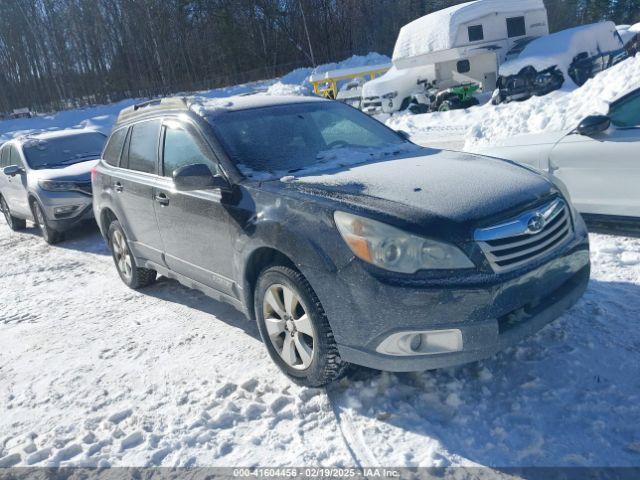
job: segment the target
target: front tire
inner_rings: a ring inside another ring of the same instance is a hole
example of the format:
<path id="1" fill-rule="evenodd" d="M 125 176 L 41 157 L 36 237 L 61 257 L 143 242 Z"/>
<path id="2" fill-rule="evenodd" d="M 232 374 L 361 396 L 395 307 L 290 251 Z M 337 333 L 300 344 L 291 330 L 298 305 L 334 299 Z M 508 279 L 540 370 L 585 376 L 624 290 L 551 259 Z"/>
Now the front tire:
<path id="1" fill-rule="evenodd" d="M 37 201 L 33 201 L 32 208 L 34 218 L 36 225 L 41 231 L 44 241 L 49 244 L 53 245 L 58 243 L 63 240 L 63 233 L 55 230 L 50 226 L 43 209 Z"/>
<path id="2" fill-rule="evenodd" d="M 349 365 L 341 359 L 331 328 L 318 298 L 308 282 L 302 274 L 291 268 L 282 266 L 273 266 L 263 271 L 258 278 L 254 298 L 254 304 L 259 331 L 271 358 L 285 374 L 297 384 L 309 387 L 320 387 L 336 381 L 344 375 Z"/>
<path id="3" fill-rule="evenodd" d="M 11 230 L 16 231 L 24 230 L 26 227 L 26 220 L 18 218 L 12 215 L 10 211 L 9 207 L 4 198 L 0 196 L 0 207 L 5 217 L 7 224 Z"/>
<path id="4" fill-rule="evenodd" d="M 123 282 L 129 287 L 136 290 L 147 286 L 151 284 L 156 280 L 157 274 L 156 270 L 138 267 L 127 241 L 126 236 L 118 220 L 111 222 L 108 232 L 108 242 L 116 268 Z"/>

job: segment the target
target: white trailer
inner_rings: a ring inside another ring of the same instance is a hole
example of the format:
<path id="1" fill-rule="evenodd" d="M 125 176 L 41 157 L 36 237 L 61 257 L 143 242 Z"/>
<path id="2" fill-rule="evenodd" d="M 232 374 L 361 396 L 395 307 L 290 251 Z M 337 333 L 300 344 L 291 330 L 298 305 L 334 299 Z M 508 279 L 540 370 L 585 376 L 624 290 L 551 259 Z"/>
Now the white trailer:
<path id="1" fill-rule="evenodd" d="M 389 72 L 365 84 L 363 88 L 363 110 L 369 114 L 390 113 L 417 105 L 427 105 L 433 101 L 432 92 L 467 83 L 478 83 L 483 91 L 493 91 L 496 85 L 499 64 L 505 59 L 506 53 L 520 41 L 532 37 L 537 37 L 549 34 L 547 12 L 542 0 L 477 0 L 447 8 L 420 18 L 402 27 L 395 45 L 392 61 L 393 65 Z"/>

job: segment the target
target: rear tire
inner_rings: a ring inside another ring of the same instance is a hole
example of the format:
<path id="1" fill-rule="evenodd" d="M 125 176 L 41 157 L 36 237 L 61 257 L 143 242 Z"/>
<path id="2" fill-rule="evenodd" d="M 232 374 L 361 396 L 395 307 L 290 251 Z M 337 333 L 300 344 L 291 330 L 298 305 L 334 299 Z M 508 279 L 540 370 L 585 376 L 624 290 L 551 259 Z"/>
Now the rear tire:
<path id="1" fill-rule="evenodd" d="M 157 274 L 155 270 L 139 267 L 138 266 L 129 246 L 126 236 L 119 222 L 116 220 L 111 223 L 108 230 L 108 242 L 116 268 L 123 282 L 129 287 L 135 290 L 146 287 L 151 284 L 156 280 Z"/>
<path id="2" fill-rule="evenodd" d="M 26 220 L 18 218 L 12 215 L 8 206 L 4 198 L 0 196 L 0 209 L 3 213 L 8 226 L 11 230 L 16 231 L 24 230 L 26 227 Z"/>
<path id="3" fill-rule="evenodd" d="M 53 245 L 58 243 L 63 240 L 64 236 L 63 233 L 55 230 L 50 226 L 43 209 L 38 202 L 34 200 L 31 205 L 35 223 L 42 233 L 42 236 L 46 243 Z"/>
<path id="4" fill-rule="evenodd" d="M 341 359 L 332 331 L 322 306 L 311 286 L 301 273 L 291 268 L 282 266 L 273 266 L 263 271 L 259 276 L 255 290 L 254 303 L 258 327 L 263 341 L 271 358 L 286 375 L 297 384 L 309 387 L 321 387 L 340 379 L 346 372 L 350 364 Z"/>

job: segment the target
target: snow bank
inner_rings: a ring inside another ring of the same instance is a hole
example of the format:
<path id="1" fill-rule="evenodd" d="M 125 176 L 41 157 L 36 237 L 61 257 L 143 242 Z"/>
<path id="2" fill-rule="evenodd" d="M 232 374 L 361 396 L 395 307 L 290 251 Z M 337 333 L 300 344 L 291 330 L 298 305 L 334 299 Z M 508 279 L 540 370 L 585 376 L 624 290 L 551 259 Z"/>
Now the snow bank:
<path id="1" fill-rule="evenodd" d="M 620 50 L 624 46 L 620 38 L 616 33 L 616 25 L 612 22 L 602 22 L 568 29 L 531 41 L 516 58 L 500 65 L 500 74 L 505 76 L 518 74 L 524 67 L 532 66 L 539 72 L 555 65 L 565 73 L 565 78 L 569 79 L 567 74 L 569 67 L 575 56 L 582 52 L 588 51 L 590 56 L 600 52 L 604 53 Z"/>
<path id="2" fill-rule="evenodd" d="M 436 51 L 449 49 L 460 45 L 455 45 L 457 34 L 459 27 L 463 24 L 497 12 L 505 13 L 544 9 L 544 4 L 542 0 L 510 0 L 506 2 L 502 0 L 478 0 L 446 8 L 417 19 L 401 28 L 393 53 L 393 61 L 401 59 L 429 53 Z"/>
<path id="3" fill-rule="evenodd" d="M 525 102 L 494 106 L 488 105 L 478 109 L 474 114 L 474 119 L 480 119 L 468 132 L 466 137 L 465 150 L 472 150 L 476 147 L 492 144 L 500 145 L 501 141 L 517 135 L 547 131 L 568 131 L 576 127 L 581 120 L 590 114 L 606 114 L 610 103 L 624 94 L 640 87 L 640 54 L 602 72 L 579 88 L 571 92 L 557 91 L 543 97 L 534 97 Z"/>
<path id="4" fill-rule="evenodd" d="M 371 52 L 363 56 L 355 55 L 340 62 L 324 64 L 314 68 L 299 68 L 280 78 L 280 82 L 286 84 L 298 84 L 302 85 L 307 84 L 308 77 L 313 74 L 319 74 L 333 70 L 354 68 L 389 63 L 390 61 L 389 57 L 375 52 Z"/>
<path id="5" fill-rule="evenodd" d="M 505 140 L 517 135 L 550 131 L 567 131 L 573 129 L 585 117 L 591 114 L 607 113 L 609 103 L 630 91 L 640 87 L 640 54 L 602 72 L 579 88 L 572 90 L 559 90 L 542 97 L 534 97 L 524 102 L 515 102 L 495 106 L 488 104 L 466 110 L 458 110 L 419 115 L 403 114 L 390 117 L 385 123 L 391 128 L 408 132 L 414 141 L 423 145 L 432 144 L 443 137 L 447 139 L 453 138 L 464 139 L 464 150 L 471 151 L 489 145 L 499 145 Z"/>

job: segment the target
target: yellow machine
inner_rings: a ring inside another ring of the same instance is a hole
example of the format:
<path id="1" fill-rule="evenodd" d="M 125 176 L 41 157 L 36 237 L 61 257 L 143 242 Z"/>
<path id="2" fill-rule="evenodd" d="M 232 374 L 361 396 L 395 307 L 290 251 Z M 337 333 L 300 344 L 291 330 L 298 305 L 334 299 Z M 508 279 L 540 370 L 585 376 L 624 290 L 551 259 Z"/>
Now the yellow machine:
<path id="1" fill-rule="evenodd" d="M 371 80 L 383 74 L 388 71 L 391 65 L 386 64 L 384 65 L 376 65 L 353 68 L 328 71 L 323 73 L 311 75 L 309 78 L 310 83 L 312 84 L 314 93 L 329 99 L 336 99 L 338 92 L 338 82 L 360 78 L 367 80 Z"/>

